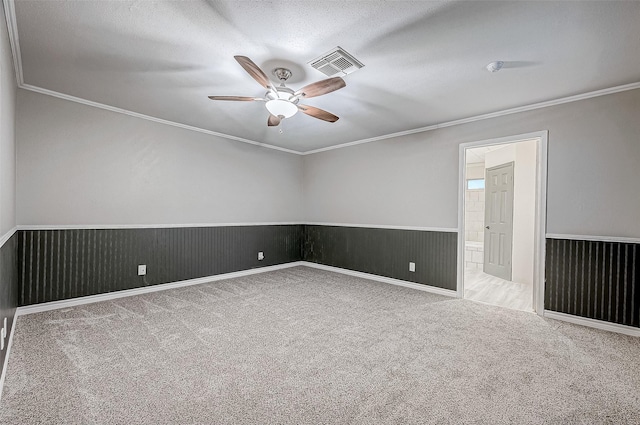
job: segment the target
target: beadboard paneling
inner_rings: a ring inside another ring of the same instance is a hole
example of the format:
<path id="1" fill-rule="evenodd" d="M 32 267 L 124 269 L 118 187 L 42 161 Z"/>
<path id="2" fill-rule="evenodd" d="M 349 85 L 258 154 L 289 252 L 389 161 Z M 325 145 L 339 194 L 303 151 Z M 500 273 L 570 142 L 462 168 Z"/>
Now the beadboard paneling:
<path id="1" fill-rule="evenodd" d="M 18 274 L 16 254 L 17 254 L 17 240 L 18 236 L 15 232 L 4 244 L 0 249 L 0 328 L 2 327 L 4 318 L 7 317 L 7 333 L 4 349 L 0 351 L 0 375 L 2 374 L 9 338 L 9 332 L 11 331 L 15 317 L 15 312 L 18 305 Z"/>
<path id="2" fill-rule="evenodd" d="M 628 243 L 557 239 L 547 239 L 546 250 L 546 266 L 545 309 L 630 326 L 640 327 L 640 248 L 638 244 Z"/>
<path id="3" fill-rule="evenodd" d="M 311 262 L 398 279 L 452 290 L 456 290 L 457 278 L 457 232 L 443 232 L 317 225 L 305 225 L 304 259 Z M 416 272 L 409 272 L 409 262 L 416 262 Z"/>
<path id="4" fill-rule="evenodd" d="M 240 226 L 173 228 L 43 230 L 24 230 L 18 232 L 18 268 L 20 277 L 19 302 L 22 306 L 190 279 L 302 260 L 301 252 L 303 225 L 266 225 L 262 226 Z M 137 264 L 147 264 L 147 276 L 137 276 Z M 263 251 L 266 257 L 263 261 L 257 261 L 257 251 Z"/>

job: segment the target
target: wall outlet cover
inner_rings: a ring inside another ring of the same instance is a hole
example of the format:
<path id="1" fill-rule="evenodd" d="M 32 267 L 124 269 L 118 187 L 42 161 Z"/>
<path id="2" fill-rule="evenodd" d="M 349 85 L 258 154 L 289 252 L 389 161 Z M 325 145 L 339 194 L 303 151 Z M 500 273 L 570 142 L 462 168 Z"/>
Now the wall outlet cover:
<path id="1" fill-rule="evenodd" d="M 146 275 L 146 270 L 147 272 L 146 265 L 138 265 L 138 275 L 141 276 Z"/>
<path id="2" fill-rule="evenodd" d="M 258 252 L 258 260 L 263 260 L 264 258 L 264 253 L 262 252 Z"/>
<path id="3" fill-rule="evenodd" d="M 411 272 L 415 272 L 415 263 L 413 262 L 409 262 L 409 271 Z"/>
<path id="4" fill-rule="evenodd" d="M 3 325 L 2 329 L 0 333 L 0 350 L 4 350 L 5 346 L 5 341 L 7 334 L 8 331 L 7 326 L 7 317 L 5 317 L 3 321 Z"/>

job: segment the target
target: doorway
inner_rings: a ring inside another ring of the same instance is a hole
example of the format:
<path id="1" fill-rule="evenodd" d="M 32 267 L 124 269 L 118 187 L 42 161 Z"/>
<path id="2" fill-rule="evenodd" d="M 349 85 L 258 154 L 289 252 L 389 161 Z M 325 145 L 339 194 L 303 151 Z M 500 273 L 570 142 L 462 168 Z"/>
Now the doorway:
<path id="1" fill-rule="evenodd" d="M 534 311 L 541 315 L 544 310 L 544 247 L 545 243 L 547 131 L 517 136 L 460 144 L 459 224 L 458 253 L 458 296 L 480 302 L 526 311 Z"/>

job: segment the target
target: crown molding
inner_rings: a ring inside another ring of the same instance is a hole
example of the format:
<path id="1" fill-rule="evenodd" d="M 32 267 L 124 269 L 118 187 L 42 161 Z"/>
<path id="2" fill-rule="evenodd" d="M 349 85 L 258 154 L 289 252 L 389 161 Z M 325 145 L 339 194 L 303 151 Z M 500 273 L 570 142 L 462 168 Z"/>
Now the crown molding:
<path id="1" fill-rule="evenodd" d="M 572 96 L 509 109 L 462 119 L 442 123 L 410 130 L 388 134 L 308 151 L 298 151 L 218 132 L 155 117 L 100 103 L 31 85 L 22 83 L 18 83 L 19 88 L 106 110 L 188 130 L 194 131 L 230 140 L 244 143 L 297 155 L 305 156 L 337 149 L 389 139 L 474 122 L 549 107 L 631 90 L 640 89 L 640 82 L 637 82 Z M 7 2 L 12 0 L 3 0 Z M 13 62 L 19 63 L 19 60 Z"/>
<path id="2" fill-rule="evenodd" d="M 4 5 L 5 15 L 16 75 L 17 86 L 22 89 L 102 109 L 176 127 L 206 134 L 226 139 L 293 154 L 301 155 L 301 152 L 256 141 L 205 129 L 151 116 L 73 96 L 25 83 L 24 78 L 15 10 L 15 0 L 2 0 Z"/>
<path id="3" fill-rule="evenodd" d="M 3 0 L 3 4 L 5 13 L 5 17 L 14 64 L 14 68 L 16 75 L 16 81 L 18 86 L 24 84 L 21 56 L 15 11 L 15 4 L 13 0 Z"/>
<path id="4" fill-rule="evenodd" d="M 94 107 L 134 117 L 180 128 L 210 135 L 239 142 L 298 155 L 302 155 L 302 152 L 297 151 L 251 140 L 205 129 L 176 122 L 155 117 L 116 107 L 50 90 L 27 84 L 18 84 L 18 87 L 30 91 Z"/>
<path id="5" fill-rule="evenodd" d="M 354 141 L 332 146 L 302 152 L 235 136 L 175 122 L 80 98 L 24 83 L 23 71 L 15 11 L 15 0 L 3 0 L 9 36 L 13 55 L 17 84 L 19 88 L 111 111 L 139 118 L 219 137 L 230 140 L 303 156 L 367 143 L 459 125 L 537 109 L 543 108 L 640 88 L 640 82 L 623 85 L 571 96 L 475 116 L 441 123 L 409 130 Z"/>
<path id="6" fill-rule="evenodd" d="M 628 84 L 585 93 L 523 106 L 461 119 L 409 130 L 346 143 L 328 147 L 303 152 L 302 155 L 309 155 L 322 152 L 393 138 L 423 132 L 431 131 L 439 129 L 503 116 L 523 112 L 569 103 L 592 98 L 636 89 L 640 89 L 640 82 L 637 82 Z"/>

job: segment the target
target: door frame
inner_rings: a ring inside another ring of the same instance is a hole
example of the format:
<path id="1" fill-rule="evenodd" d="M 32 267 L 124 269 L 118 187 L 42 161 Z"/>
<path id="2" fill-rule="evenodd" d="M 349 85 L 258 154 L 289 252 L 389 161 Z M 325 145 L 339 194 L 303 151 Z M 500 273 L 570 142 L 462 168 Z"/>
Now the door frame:
<path id="1" fill-rule="evenodd" d="M 458 239 L 457 262 L 457 298 L 464 298 L 464 264 L 465 242 L 465 200 L 466 178 L 466 152 L 468 148 L 514 143 L 535 140 L 537 147 L 536 170 L 536 200 L 535 215 L 533 297 L 533 308 L 538 315 L 542 316 L 544 312 L 545 274 L 546 217 L 547 189 L 547 168 L 548 130 L 464 143 L 459 144 L 459 173 L 458 196 Z"/>

